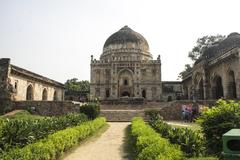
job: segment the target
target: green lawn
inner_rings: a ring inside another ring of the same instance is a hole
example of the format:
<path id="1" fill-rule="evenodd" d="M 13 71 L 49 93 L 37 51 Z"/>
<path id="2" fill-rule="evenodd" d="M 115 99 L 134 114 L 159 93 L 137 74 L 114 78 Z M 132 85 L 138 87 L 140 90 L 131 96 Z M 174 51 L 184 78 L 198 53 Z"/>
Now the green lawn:
<path id="1" fill-rule="evenodd" d="M 45 117 L 37 115 L 32 115 L 32 114 L 25 110 L 20 110 L 15 113 L 14 111 L 11 113 L 6 114 L 1 116 L 0 117 L 1 118 L 6 119 L 4 118 L 13 119 L 40 119 Z"/>
<path id="2" fill-rule="evenodd" d="M 195 123 L 188 123 L 178 122 L 174 122 L 169 124 L 173 127 L 180 128 L 187 128 L 191 129 L 195 131 L 201 131 L 201 128 L 199 124 Z"/>

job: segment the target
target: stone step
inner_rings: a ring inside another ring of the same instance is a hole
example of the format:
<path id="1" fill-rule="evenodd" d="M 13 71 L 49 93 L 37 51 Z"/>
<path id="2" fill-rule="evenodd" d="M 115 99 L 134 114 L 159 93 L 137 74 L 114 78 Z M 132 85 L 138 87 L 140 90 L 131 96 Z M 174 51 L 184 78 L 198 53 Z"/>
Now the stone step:
<path id="1" fill-rule="evenodd" d="M 141 117 L 145 118 L 144 113 L 144 111 L 142 110 L 101 110 L 101 112 L 100 116 L 102 116 L 106 117 L 107 121 L 110 122 L 129 122 L 133 119 L 131 118 L 137 117 Z"/>

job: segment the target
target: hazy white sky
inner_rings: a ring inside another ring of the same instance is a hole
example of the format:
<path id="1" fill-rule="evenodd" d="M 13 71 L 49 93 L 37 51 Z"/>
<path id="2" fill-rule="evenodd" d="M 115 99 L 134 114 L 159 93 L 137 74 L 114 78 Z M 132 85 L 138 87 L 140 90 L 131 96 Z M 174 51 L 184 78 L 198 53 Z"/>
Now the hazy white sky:
<path id="1" fill-rule="evenodd" d="M 219 0 L 0 0 L 0 57 L 7 57 L 11 58 L 11 63 L 16 65 L 61 82 L 65 82 L 68 79 L 75 77 L 81 80 L 90 80 L 90 57 L 92 53 L 95 58 L 99 59 L 105 40 L 112 34 L 125 25 L 127 25 L 144 36 L 150 45 L 150 50 L 155 60 L 160 53 L 162 62 L 162 76 L 163 80 L 176 80 L 178 75 L 184 68 L 184 64 L 191 62 L 187 56 L 198 38 L 207 35 L 221 34 L 226 35 L 232 32 L 240 32 L 240 0 L 227 0 L 223 1 Z"/>

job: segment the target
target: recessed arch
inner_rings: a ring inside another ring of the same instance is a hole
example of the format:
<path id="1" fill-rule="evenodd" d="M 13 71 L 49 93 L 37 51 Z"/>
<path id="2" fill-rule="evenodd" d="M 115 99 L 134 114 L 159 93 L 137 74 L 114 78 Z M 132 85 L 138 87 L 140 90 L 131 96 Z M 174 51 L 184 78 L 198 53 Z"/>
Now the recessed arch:
<path id="1" fill-rule="evenodd" d="M 217 75 L 213 78 L 212 87 L 212 95 L 214 99 L 218 99 L 223 97 L 224 96 L 224 92 L 223 87 L 222 80 L 221 76 Z"/>
<path id="2" fill-rule="evenodd" d="M 48 96 L 48 93 L 46 88 L 44 88 L 42 94 L 42 100 L 47 100 Z"/>
<path id="3" fill-rule="evenodd" d="M 30 83 L 30 85 L 28 85 L 26 93 L 26 100 L 33 100 L 33 87 Z"/>
<path id="4" fill-rule="evenodd" d="M 236 90 L 235 76 L 234 71 L 230 70 L 228 73 L 228 77 L 227 75 L 228 79 L 228 97 L 231 98 L 236 98 L 237 97 Z"/>
<path id="5" fill-rule="evenodd" d="M 57 95 L 57 91 L 55 89 L 54 93 L 53 98 L 54 101 L 58 100 Z"/>
<path id="6" fill-rule="evenodd" d="M 145 98 L 146 98 L 146 90 L 144 88 L 142 91 L 142 97 Z"/>
<path id="7" fill-rule="evenodd" d="M 130 69 L 126 68 L 123 69 L 118 72 L 118 93 L 119 97 L 127 96 L 129 97 L 133 97 L 134 86 L 133 79 L 133 73 Z"/>

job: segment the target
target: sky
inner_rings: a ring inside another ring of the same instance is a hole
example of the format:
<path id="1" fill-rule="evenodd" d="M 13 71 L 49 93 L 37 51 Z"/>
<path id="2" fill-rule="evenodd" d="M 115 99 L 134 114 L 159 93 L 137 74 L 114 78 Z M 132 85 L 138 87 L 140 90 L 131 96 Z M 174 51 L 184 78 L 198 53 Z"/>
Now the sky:
<path id="1" fill-rule="evenodd" d="M 161 54 L 162 68 L 162 81 L 168 81 L 177 80 L 179 73 L 184 69 L 184 65 L 192 62 L 188 57 L 188 53 L 196 43 L 197 39 L 206 35 L 214 35 L 218 34 L 227 35 L 233 32 L 240 32 L 240 22 L 239 18 L 240 12 L 240 0 L 20 0 L 0 0 L 0 58 L 11 58 L 11 64 L 13 64 L 44 76 L 58 81 L 64 83 L 67 79 L 76 78 L 80 80 L 90 80 L 90 60 L 92 55 L 98 60 L 102 52 L 104 43 L 110 35 L 116 32 L 121 28 L 126 25 L 145 37 L 150 47 L 150 51 L 154 59 Z"/>

